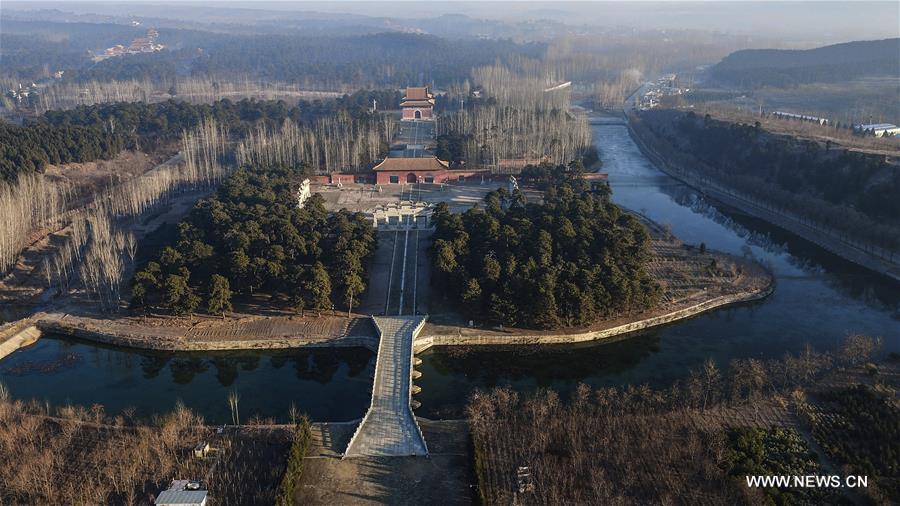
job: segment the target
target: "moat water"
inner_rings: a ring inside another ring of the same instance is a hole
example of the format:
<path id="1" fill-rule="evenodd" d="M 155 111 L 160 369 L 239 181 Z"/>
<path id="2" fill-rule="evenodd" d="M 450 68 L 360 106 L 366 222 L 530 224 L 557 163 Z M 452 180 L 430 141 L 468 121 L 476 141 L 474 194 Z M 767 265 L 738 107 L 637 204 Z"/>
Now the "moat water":
<path id="1" fill-rule="evenodd" d="M 573 346 L 497 348 L 433 349 L 421 354 L 423 376 L 415 382 L 424 390 L 416 397 L 423 404 L 416 414 L 433 418 L 459 418 L 470 395 L 477 390 L 507 385 L 523 393 L 550 387 L 566 395 L 582 382 L 594 387 L 645 383 L 664 387 L 710 358 L 725 366 L 732 359 L 745 357 L 770 358 L 801 350 L 806 342 L 823 351 L 835 347 L 846 334 L 863 333 L 883 337 L 885 351 L 900 351 L 900 285 L 862 269 L 786 232 L 701 198 L 697 192 L 660 172 L 641 154 L 623 125 L 594 126 L 594 136 L 617 203 L 670 226 L 681 240 L 736 254 L 750 254 L 770 266 L 776 277 L 776 292 L 765 300 L 718 310 L 692 319 L 606 343 Z M 138 417 L 171 410 L 178 399 L 213 423 L 229 422 L 228 394 L 237 391 L 242 421 L 254 415 L 285 420 L 292 403 L 316 420 L 349 420 L 361 417 L 368 406 L 375 356 L 364 349 L 323 349 L 284 351 L 171 354 L 120 349 L 64 339 L 46 337 L 0 361 L 0 380 L 16 398 L 37 399 L 53 404 L 102 404 L 111 415 L 131 408 Z"/>
<path id="2" fill-rule="evenodd" d="M 670 224 L 675 235 L 687 243 L 705 242 L 708 247 L 735 254 L 750 254 L 771 267 L 776 277 L 776 292 L 765 300 L 718 310 L 692 319 L 603 344 L 556 347 L 473 349 L 432 349 L 421 355 L 423 377 L 415 382 L 422 387 L 420 415 L 437 418 L 460 417 L 467 398 L 476 390 L 506 385 L 524 393 L 540 388 L 552 388 L 567 394 L 582 382 L 594 387 L 644 383 L 661 387 L 687 375 L 710 357 L 725 367 L 731 359 L 744 357 L 771 358 L 800 350 L 808 343 L 821 350 L 833 349 L 849 333 L 863 333 L 883 337 L 886 351 L 900 351 L 900 284 L 866 271 L 807 242 L 758 220 L 702 199 L 696 191 L 659 171 L 642 155 L 623 125 L 598 125 L 593 127 L 594 141 L 601 152 L 602 172 L 608 172 L 615 202 L 663 224 Z"/>
<path id="3" fill-rule="evenodd" d="M 292 403 L 316 421 L 346 421 L 361 417 L 368 405 L 375 360 L 373 352 L 360 348 L 184 353 L 153 352 L 104 346 L 46 335 L 29 347 L 15 352 L 0 362 L 0 380 L 16 398 L 41 400 L 56 406 L 68 404 L 90 406 L 100 403 L 109 415 L 132 411 L 136 417 L 146 419 L 156 413 L 171 411 L 178 399 L 212 423 L 230 423 L 229 393 L 236 392 L 239 397 L 238 408 L 242 423 L 254 416 L 286 421 Z"/>

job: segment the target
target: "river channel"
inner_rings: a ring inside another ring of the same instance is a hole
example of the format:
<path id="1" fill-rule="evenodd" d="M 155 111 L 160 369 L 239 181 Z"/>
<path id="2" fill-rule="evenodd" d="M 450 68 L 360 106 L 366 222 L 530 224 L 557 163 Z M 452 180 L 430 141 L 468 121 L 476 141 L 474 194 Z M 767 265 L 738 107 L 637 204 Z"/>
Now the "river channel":
<path id="1" fill-rule="evenodd" d="M 697 192 L 660 172 L 641 154 L 623 125 L 595 125 L 594 136 L 617 203 L 672 227 L 673 233 L 686 242 L 733 253 L 752 255 L 771 267 L 777 281 L 775 293 L 763 301 L 722 309 L 676 324 L 600 344 L 546 347 L 432 349 L 422 354 L 418 415 L 434 418 L 457 418 L 463 415 L 464 404 L 473 391 L 506 385 L 523 392 L 549 386 L 566 395 L 582 382 L 595 387 L 644 383 L 662 387 L 686 375 L 709 357 L 723 366 L 736 357 L 770 358 L 801 350 L 807 342 L 821 351 L 835 347 L 849 332 L 883 336 L 886 351 L 900 351 L 900 286 L 765 223 L 702 199 Z M 317 420 L 348 421 L 362 416 L 368 404 L 374 368 L 374 354 L 364 349 L 330 349 L 254 352 L 172 354 L 121 349 L 48 336 L 0 361 L 0 380 L 16 398 L 41 400 L 53 404 L 102 405 L 113 415 L 128 409 L 140 417 L 171 410 L 178 399 L 213 423 L 229 422 L 228 394 L 237 391 L 242 422 L 254 415 L 285 420 L 291 403 Z"/>
<path id="2" fill-rule="evenodd" d="M 849 333 L 862 333 L 883 337 L 885 351 L 900 351 L 900 286 L 761 221 L 700 198 L 699 193 L 658 170 L 642 155 L 623 125 L 597 125 L 593 127 L 594 141 L 601 153 L 602 171 L 608 173 L 615 203 L 644 214 L 656 222 L 671 225 L 673 233 L 683 241 L 740 255 L 751 254 L 769 266 L 776 276 L 776 292 L 763 301 L 727 308 L 613 342 L 586 346 L 474 349 L 432 349 L 421 355 L 423 377 L 415 382 L 424 390 L 416 397 L 423 405 L 417 413 L 425 417 L 444 418 L 461 416 L 466 399 L 476 390 L 506 385 L 523 392 L 548 387 L 566 394 L 582 382 L 594 387 L 644 383 L 662 387 L 698 368 L 709 356 L 724 367 L 731 359 L 745 357 L 768 358 L 799 351 L 808 343 L 821 350 L 832 349 Z"/>

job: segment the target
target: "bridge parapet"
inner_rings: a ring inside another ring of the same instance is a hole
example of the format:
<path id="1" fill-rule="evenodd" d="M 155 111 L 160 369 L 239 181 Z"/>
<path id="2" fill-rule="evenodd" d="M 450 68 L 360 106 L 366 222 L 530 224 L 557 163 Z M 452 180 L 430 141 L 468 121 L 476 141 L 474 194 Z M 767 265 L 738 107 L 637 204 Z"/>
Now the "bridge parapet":
<path id="1" fill-rule="evenodd" d="M 424 325 L 427 316 L 376 317 L 371 317 L 380 337 L 370 407 L 351 439 L 343 458 L 370 456 L 428 456 L 425 440 L 411 407 L 412 393 L 413 341 Z"/>

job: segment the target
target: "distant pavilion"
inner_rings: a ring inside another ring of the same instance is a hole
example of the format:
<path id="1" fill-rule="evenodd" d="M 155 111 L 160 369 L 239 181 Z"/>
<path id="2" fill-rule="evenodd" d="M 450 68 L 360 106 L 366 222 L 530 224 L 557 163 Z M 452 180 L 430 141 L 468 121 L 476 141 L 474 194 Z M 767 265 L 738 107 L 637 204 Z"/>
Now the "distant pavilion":
<path id="1" fill-rule="evenodd" d="M 429 91 L 428 87 L 407 87 L 405 95 L 400 105 L 402 110 L 402 120 L 406 121 L 425 120 L 434 120 L 433 109 L 435 102 L 434 95 Z"/>

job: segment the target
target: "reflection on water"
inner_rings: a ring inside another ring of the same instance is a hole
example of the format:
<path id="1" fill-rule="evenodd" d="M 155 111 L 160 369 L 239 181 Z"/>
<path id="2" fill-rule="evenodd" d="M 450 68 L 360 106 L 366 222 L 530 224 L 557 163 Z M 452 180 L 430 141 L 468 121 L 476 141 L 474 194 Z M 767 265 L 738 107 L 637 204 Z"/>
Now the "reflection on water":
<path id="1" fill-rule="evenodd" d="M 88 405 L 102 404 L 109 413 L 117 413 L 132 406 L 140 417 L 171 409 L 179 399 L 212 422 L 226 422 L 230 416 L 226 401 L 229 391 L 237 391 L 240 396 L 240 412 L 246 417 L 256 415 L 284 420 L 292 402 L 316 420 L 348 420 L 361 417 L 368 405 L 374 366 L 374 356 L 370 351 L 358 348 L 293 350 L 262 352 L 169 353 L 133 350 L 102 346 L 61 338 L 43 337 L 35 345 L 16 352 L 2 361 L 0 379 L 17 398 L 46 400 L 55 405 L 68 403 Z"/>
<path id="2" fill-rule="evenodd" d="M 468 374 L 470 378 L 489 386 L 495 386 L 507 382 L 529 382 L 539 386 L 551 386 L 556 382 L 578 380 L 601 370 L 614 375 L 629 370 L 649 354 L 658 352 L 659 337 L 649 333 L 635 335 L 627 342 L 619 340 L 602 347 L 594 345 L 554 346 L 502 346 L 482 348 L 446 348 L 442 353 L 438 353 L 428 363 L 429 370 L 424 372 L 435 372 L 439 374 Z"/>
<path id="3" fill-rule="evenodd" d="M 594 136 L 613 190 L 613 200 L 658 222 L 672 225 L 673 233 L 687 243 L 705 242 L 708 247 L 739 255 L 751 255 L 770 267 L 776 277 L 776 293 L 762 301 L 723 309 L 613 343 L 596 344 L 589 347 L 535 348 L 528 350 L 471 349 L 461 354 L 451 349 L 433 349 L 423 354 L 422 378 L 415 382 L 424 389 L 418 398 L 423 404 L 418 413 L 427 417 L 459 417 L 466 400 L 475 389 L 506 385 L 522 391 L 548 386 L 568 393 L 580 382 L 596 386 L 646 383 L 661 386 L 679 379 L 711 357 L 724 367 L 734 357 L 768 358 L 799 351 L 807 342 L 820 349 L 833 348 L 848 333 L 859 332 L 883 337 L 886 351 L 900 351 L 900 284 L 849 263 L 808 242 L 735 210 L 709 202 L 695 191 L 662 173 L 650 164 L 629 137 L 625 126 L 594 126 Z"/>

